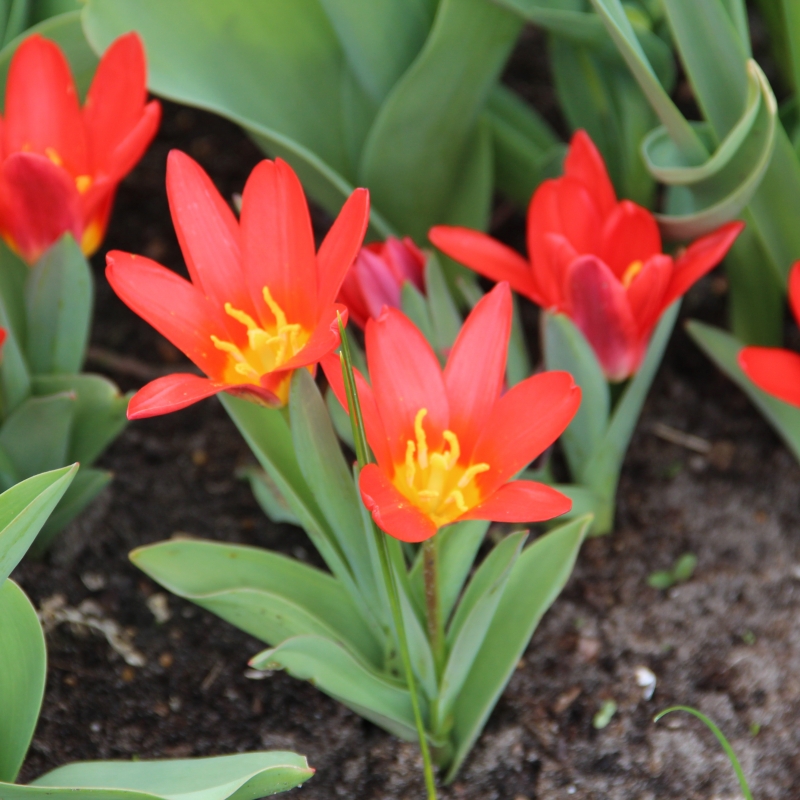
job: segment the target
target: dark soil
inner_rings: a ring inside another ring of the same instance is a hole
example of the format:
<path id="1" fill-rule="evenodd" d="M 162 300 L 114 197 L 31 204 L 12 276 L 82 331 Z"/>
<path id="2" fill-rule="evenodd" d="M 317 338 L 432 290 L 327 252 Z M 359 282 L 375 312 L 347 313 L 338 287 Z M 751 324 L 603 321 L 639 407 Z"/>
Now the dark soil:
<path id="1" fill-rule="evenodd" d="M 695 720 L 678 714 L 654 725 L 653 714 L 674 703 L 693 705 L 713 717 L 731 739 L 761 800 L 794 797 L 800 766 L 800 542 L 799 467 L 742 395 L 710 366 L 679 329 L 668 351 L 628 455 L 620 488 L 617 532 L 586 543 L 574 575 L 539 630 L 459 778 L 442 797 L 520 800 L 524 798 L 730 798 L 738 796 L 733 773 L 712 736 Z M 314 562 L 317 557 L 302 531 L 268 521 L 234 470 L 253 459 L 216 399 L 175 414 L 132 424 L 100 461 L 117 475 L 109 491 L 62 535 L 44 563 L 24 563 L 14 574 L 37 605 L 59 594 L 74 608 L 89 600 L 125 630 L 147 663 L 133 668 L 99 636 L 61 624 L 48 632 L 49 678 L 41 719 L 21 782 L 71 760 L 200 756 L 263 749 L 291 749 L 306 755 L 318 774 L 295 794 L 306 798 L 408 798 L 424 796 L 416 747 L 398 741 L 311 687 L 280 672 L 261 682 L 246 678 L 247 660 L 264 645 L 192 605 L 165 594 L 127 562 L 130 549 L 183 532 L 194 536 L 268 547 Z M 105 245 L 148 255 L 177 270 L 184 270 L 167 209 L 163 180 L 168 148 L 184 148 L 201 162 L 226 196 L 240 189 L 260 153 L 236 127 L 204 113 L 169 105 L 158 141 L 122 187 Z M 158 368 L 181 369 L 183 357 L 119 302 L 102 277 L 102 256 L 95 259 L 98 289 L 93 344 Z M 691 291 L 683 314 L 720 322 L 725 279 L 713 275 Z M 648 588 L 647 575 L 670 566 L 686 551 L 700 559 L 692 580 L 666 592 Z M 658 421 L 716 444 L 710 458 L 668 443 L 651 432 Z M 658 677 L 655 695 L 647 701 L 634 675 L 644 665 Z M 605 729 L 593 728 L 593 717 L 607 699 L 619 708 Z M 120 370 L 107 371 L 126 391 L 143 383 Z M 171 618 L 159 623 L 149 608 L 164 600 Z M 503 225 L 510 239 L 520 236 L 521 216 Z"/>

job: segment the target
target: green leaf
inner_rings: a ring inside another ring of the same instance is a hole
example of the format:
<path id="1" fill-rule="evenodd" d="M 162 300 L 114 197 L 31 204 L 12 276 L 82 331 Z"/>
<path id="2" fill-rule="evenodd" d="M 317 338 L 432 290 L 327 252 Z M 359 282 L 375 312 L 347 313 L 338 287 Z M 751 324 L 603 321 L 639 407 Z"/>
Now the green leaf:
<path id="1" fill-rule="evenodd" d="M 5 27 L 2 38 L 2 45 L 4 46 L 11 40 L 20 34 L 24 29 L 28 27 L 31 1 L 29 0 L 11 0 L 8 15 L 5 21 Z"/>
<path id="2" fill-rule="evenodd" d="M 155 800 L 224 800 L 251 800 L 285 791 L 300 785 L 313 775 L 314 770 L 308 767 L 306 759 L 294 753 L 275 751 L 192 759 L 153 761 L 110 761 L 78 762 L 61 767 L 46 774 L 27 786 L 0 785 L 0 795 L 5 800 L 34 800 L 41 797 L 50 800 Z"/>
<path id="3" fill-rule="evenodd" d="M 2 358 L 0 362 L 0 395 L 2 407 L 0 411 L 5 416 L 17 409 L 24 400 L 29 396 L 31 379 L 23 352 L 19 329 L 14 326 L 10 313 L 10 307 L 5 296 L 0 296 L 0 326 L 6 330 L 7 335 L 2 347 Z M 0 272 L 4 265 L 0 264 Z"/>
<path id="4" fill-rule="evenodd" d="M 478 568 L 464 593 L 447 632 L 448 659 L 441 681 L 437 712 L 437 718 L 443 721 L 448 718 L 474 662 L 483 645 L 512 569 L 528 536 L 527 530 L 509 535 L 497 545 Z"/>
<path id="5" fill-rule="evenodd" d="M 31 8 L 31 12 L 29 24 L 36 24 L 52 17 L 70 12 L 79 11 L 83 8 L 81 0 L 32 0 Z"/>
<path id="6" fill-rule="evenodd" d="M 346 642 L 349 647 L 373 664 L 381 664 L 382 649 L 347 592 L 335 578 L 309 565 L 268 550 L 196 540 L 180 540 L 159 543 L 134 550 L 130 555 L 131 561 L 153 579 L 172 592 L 210 610 L 240 628 L 273 646 L 292 636 L 304 633 L 316 633 Z"/>
<path id="7" fill-rule="evenodd" d="M 404 313 L 420 331 L 432 347 L 436 347 L 433 330 L 432 317 L 425 296 L 409 281 L 404 281 L 401 291 L 401 308 Z"/>
<path id="8" fill-rule="evenodd" d="M 295 678 L 311 681 L 317 688 L 346 705 L 360 715 L 401 738 L 410 741 L 415 741 L 417 737 L 409 692 L 406 688 L 374 672 L 335 642 L 318 636 L 298 636 L 285 642 L 280 646 L 260 653 L 251 660 L 251 664 L 257 669 L 284 669 Z"/>
<path id="9" fill-rule="evenodd" d="M 237 471 L 237 477 L 247 479 L 251 489 L 259 505 L 266 515 L 274 522 L 283 522 L 299 526 L 299 522 L 286 501 L 279 492 L 275 484 L 263 469 L 253 466 Z"/>
<path id="10" fill-rule="evenodd" d="M 446 775 L 446 782 L 451 782 L 480 733 L 521 658 L 541 618 L 560 592 L 570 575 L 582 541 L 591 521 L 589 516 L 564 525 L 541 537 L 525 549 L 516 561 L 485 639 L 454 706 L 452 736 L 455 748 L 454 756 Z"/>
<path id="11" fill-rule="evenodd" d="M 742 370 L 738 363 L 738 356 L 744 345 L 734 337 L 723 331 L 696 321 L 692 320 L 686 323 L 686 331 L 704 353 L 732 380 L 741 388 L 785 442 L 798 461 L 800 461 L 800 409 L 775 398 L 758 388 Z"/>
<path id="12" fill-rule="evenodd" d="M 105 449 L 121 432 L 127 424 L 126 411 L 131 394 L 122 395 L 114 383 L 99 375 L 83 373 L 76 375 L 41 375 L 33 377 L 32 388 L 34 395 L 43 396 L 67 392 L 75 394 L 74 419 L 71 431 L 68 455 L 69 460 L 79 461 L 82 465 L 89 466 L 100 456 Z"/>
<path id="13" fill-rule="evenodd" d="M 428 308 L 428 314 L 431 322 L 434 347 L 440 355 L 449 350 L 452 346 L 461 328 L 462 320 L 448 287 L 438 258 L 435 252 L 431 251 L 426 254 L 425 275 L 425 284 Z"/>
<path id="14" fill-rule="evenodd" d="M 23 762 L 37 723 L 46 681 L 46 650 L 44 636 L 35 610 L 25 594 L 14 581 L 0 582 L 0 701 L 0 717 L 3 721 L 0 731 L 0 781 L 13 782 Z M 0 796 L 5 796 L 0 786 Z"/>
<path id="15" fill-rule="evenodd" d="M 14 464 L 19 475 L 27 477 L 63 466 L 67 462 L 70 436 L 76 403 L 76 396 L 68 391 L 44 397 L 30 397 L 17 407 L 5 421 L 0 429 L 0 445 Z"/>
<path id="16" fill-rule="evenodd" d="M 331 421 L 338 436 L 352 451 L 355 451 L 355 444 L 353 438 L 352 429 L 349 416 L 342 406 L 336 398 L 333 392 L 329 389 L 326 393 L 326 404 Z"/>
<path id="17" fill-rule="evenodd" d="M 519 298 L 512 296 L 513 312 L 511 334 L 509 339 L 506 369 L 506 380 L 509 386 L 513 386 L 525 379 L 533 373 L 533 369 L 528 352 L 525 337 L 519 306 Z"/>
<path id="18" fill-rule="evenodd" d="M 79 372 L 84 362 L 91 321 L 94 291 L 92 275 L 87 261 L 80 248 L 71 235 L 67 234 L 48 249 L 31 269 L 26 286 L 27 336 L 26 352 L 31 372 L 35 374 L 61 373 L 72 374 Z"/>

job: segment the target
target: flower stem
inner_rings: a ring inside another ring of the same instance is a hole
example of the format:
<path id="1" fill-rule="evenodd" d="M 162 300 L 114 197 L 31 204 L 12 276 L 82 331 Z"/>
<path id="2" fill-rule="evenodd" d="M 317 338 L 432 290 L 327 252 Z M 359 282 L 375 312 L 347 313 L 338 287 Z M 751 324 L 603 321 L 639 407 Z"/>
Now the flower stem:
<path id="1" fill-rule="evenodd" d="M 438 678 L 440 678 L 445 662 L 445 648 L 443 622 L 441 612 L 438 572 L 438 537 L 435 536 L 423 542 L 423 568 L 426 610 L 428 632 L 432 648 Z"/>

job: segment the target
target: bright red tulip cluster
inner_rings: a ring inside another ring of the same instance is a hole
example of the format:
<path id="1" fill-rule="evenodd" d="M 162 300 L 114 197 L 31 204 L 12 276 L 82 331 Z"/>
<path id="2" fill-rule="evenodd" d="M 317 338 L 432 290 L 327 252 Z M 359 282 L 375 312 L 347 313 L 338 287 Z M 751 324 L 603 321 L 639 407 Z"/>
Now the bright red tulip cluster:
<path id="1" fill-rule="evenodd" d="M 511 292 L 503 282 L 477 304 L 461 329 L 443 372 L 434 351 L 418 329 L 399 311 L 389 308 L 376 320 L 369 319 L 366 328 L 366 352 L 371 385 L 359 373 L 355 373 L 367 439 L 378 463 L 365 466 L 360 475 L 361 496 L 379 527 L 401 541 L 420 542 L 433 536 L 440 527 L 459 520 L 482 519 L 510 522 L 544 521 L 569 511 L 572 502 L 556 490 L 534 481 L 514 480 L 514 476 L 558 438 L 575 415 L 580 402 L 580 390 L 567 372 L 547 372 L 529 378 L 502 394 L 512 315 Z M 322 361 L 326 376 L 341 403 L 347 406 L 339 359 L 331 356 Z"/>
<path id="2" fill-rule="evenodd" d="M 781 348 L 750 346 L 740 350 L 738 359 L 740 367 L 757 386 L 769 394 L 787 403 L 800 407 L 800 354 Z M 792 266 L 789 279 L 789 295 L 790 305 L 796 322 L 800 325 L 800 260 Z"/>
<path id="3" fill-rule="evenodd" d="M 425 256 L 409 237 L 401 239 L 390 237 L 384 242 L 374 242 L 362 248 L 355 262 L 347 274 L 341 288 L 338 300 L 348 307 L 351 319 L 363 330 L 369 318 L 377 319 L 385 306 L 393 308 L 401 308 L 401 291 L 405 282 L 409 282 L 421 292 L 425 291 L 424 278 Z"/>
<path id="4" fill-rule="evenodd" d="M 546 310 L 568 314 L 590 343 L 609 381 L 622 381 L 637 371 L 644 357 L 652 331 L 666 308 L 722 259 L 744 225 L 733 221 L 692 243 L 677 259 L 663 253 L 660 232 L 652 213 L 628 200 L 618 201 L 601 156 L 585 131 L 574 134 L 565 163 L 563 177 L 543 182 L 533 196 L 528 210 L 527 227 L 528 261 L 503 244 L 478 231 L 457 227 L 437 226 L 430 231 L 430 240 L 443 252 L 492 280 L 507 280 L 515 290 Z"/>
<path id="5" fill-rule="evenodd" d="M 104 235 L 117 186 L 141 157 L 157 131 L 161 113 L 158 101 L 146 102 L 146 68 L 143 46 L 137 34 L 131 33 L 117 39 L 103 55 L 82 109 L 67 60 L 57 45 L 37 35 L 30 36 L 17 48 L 9 67 L 2 124 L 2 148 L 0 170 L 0 233 L 11 248 L 31 263 L 66 232 L 72 233 L 88 256 L 98 248 Z"/>

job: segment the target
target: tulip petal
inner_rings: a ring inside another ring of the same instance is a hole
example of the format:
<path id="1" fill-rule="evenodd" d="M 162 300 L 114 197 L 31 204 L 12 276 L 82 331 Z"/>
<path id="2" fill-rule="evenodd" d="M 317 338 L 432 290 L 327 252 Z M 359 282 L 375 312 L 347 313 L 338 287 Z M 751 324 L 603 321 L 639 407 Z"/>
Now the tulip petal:
<path id="1" fill-rule="evenodd" d="M 35 33 L 23 41 L 14 53 L 8 73 L 5 103 L 4 153 L 31 152 L 46 155 L 55 163 L 62 164 L 73 175 L 87 174 L 88 170 L 86 139 L 78 98 L 68 62 L 59 47 Z"/>
<path id="2" fill-rule="evenodd" d="M 491 469 L 475 478 L 483 495 L 488 496 L 510 480 L 548 447 L 562 434 L 578 409 L 581 393 L 570 374 L 562 371 L 549 371 L 532 376 L 517 384 L 498 400 L 478 439 L 472 458 L 473 463 L 488 463 Z"/>
<path id="3" fill-rule="evenodd" d="M 436 525 L 397 490 L 383 471 L 377 465 L 369 464 L 361 471 L 359 483 L 362 499 L 377 525 L 386 533 L 401 541 L 416 543 L 431 538 L 437 531 Z"/>
<path id="4" fill-rule="evenodd" d="M 684 294 L 693 284 L 717 265 L 725 256 L 744 226 L 743 222 L 735 221 L 721 226 L 713 232 L 695 240 L 676 261 L 673 276 L 664 301 L 665 307 Z"/>
<path id="5" fill-rule="evenodd" d="M 167 160 L 166 184 L 170 209 L 178 239 L 193 284 L 221 309 L 227 301 L 234 307 L 251 315 L 255 313 L 247 291 L 242 268 L 238 223 L 232 211 L 201 166 L 184 153 L 172 149 Z M 228 326 L 232 334 L 242 340 L 236 344 L 246 343 L 245 327 L 231 319 Z"/>
<path id="6" fill-rule="evenodd" d="M 644 265 L 639 273 L 634 277 L 627 290 L 627 297 L 641 337 L 647 337 L 665 309 L 663 300 L 673 272 L 673 261 L 671 257 L 663 254 L 659 254 L 650 258 Z"/>
<path id="7" fill-rule="evenodd" d="M 298 323 L 309 330 L 317 319 L 317 266 L 312 228 L 306 199 L 297 176 L 288 164 L 280 159 L 261 161 L 251 173 L 244 188 L 240 222 L 244 269 L 251 299 L 263 323 L 274 319 L 263 298 L 264 286 L 268 287 L 275 302 L 281 307 L 290 323 Z"/>
<path id="8" fill-rule="evenodd" d="M 518 480 L 502 485 L 484 501 L 461 516 L 458 520 L 477 519 L 513 523 L 538 522 L 548 520 L 571 511 L 572 501 L 560 492 L 549 486 L 536 482 L 524 480 Z"/>
<path id="9" fill-rule="evenodd" d="M 107 167 L 107 173 L 101 171 L 100 176 L 107 176 L 114 182 L 118 182 L 130 172 L 141 158 L 156 135 L 161 119 L 161 104 L 155 100 L 147 103 L 138 122 L 118 145 L 110 155 Z"/>
<path id="10" fill-rule="evenodd" d="M 409 280 L 420 292 L 425 292 L 424 279 L 424 272 L 427 258 L 410 237 L 405 237 L 401 240 L 394 237 L 388 237 L 383 246 L 383 256 L 387 264 L 389 264 L 399 284 Z"/>
<path id="11" fill-rule="evenodd" d="M 515 291 L 526 296 L 539 305 L 543 305 L 544 301 L 533 282 L 530 264 L 515 251 L 484 233 L 466 228 L 450 226 L 435 226 L 429 230 L 429 240 L 442 252 L 480 274 L 494 281 L 507 281 Z"/>
<path id="12" fill-rule="evenodd" d="M 65 233 L 71 233 L 79 242 L 83 231 L 79 194 L 73 181 L 65 169 L 57 166 L 46 157 L 35 153 L 14 153 L 4 161 L 0 181 L 0 217 L 4 235 L 12 245 L 29 263 L 33 263 L 49 247 Z"/>
<path id="13" fill-rule="evenodd" d="M 791 269 L 788 282 L 788 290 L 790 305 L 796 322 L 800 326 L 800 260 L 794 263 Z"/>
<path id="14" fill-rule="evenodd" d="M 467 318 L 453 346 L 444 371 L 444 380 L 450 408 L 450 427 L 458 436 L 462 454 L 468 459 L 491 411 L 500 396 L 503 385 L 513 309 L 510 289 L 504 281 L 482 298 Z"/>
<path id="15" fill-rule="evenodd" d="M 543 251 L 544 265 L 540 264 L 539 274 L 543 272 L 551 276 L 551 294 L 555 301 L 544 307 L 548 309 L 568 313 L 568 298 L 566 290 L 566 282 L 571 264 L 579 255 L 571 243 L 562 234 L 548 233 L 544 235 L 544 244 Z"/>
<path id="16" fill-rule="evenodd" d="M 340 315 L 344 326 L 347 322 L 347 308 L 341 305 L 332 305 L 325 312 L 314 328 L 311 336 L 302 349 L 292 358 L 280 366 L 282 370 L 289 370 L 312 365 L 318 363 L 322 358 L 335 350 L 340 344 L 340 336 L 338 324 L 338 319 Z"/>
<path id="17" fill-rule="evenodd" d="M 324 239 L 317 254 L 318 278 L 319 284 L 318 302 L 320 309 L 328 306 L 335 300 L 346 274 L 356 259 L 364 239 L 369 221 L 369 191 L 360 187 L 350 195 Z"/>
<path id="18" fill-rule="evenodd" d="M 638 366 L 641 359 L 642 349 L 633 315 L 626 291 L 620 282 L 606 265 L 595 256 L 582 256 L 573 263 L 569 272 L 567 285 L 572 319 L 591 345 L 607 378 L 612 381 L 627 379 Z"/>
<path id="19" fill-rule="evenodd" d="M 360 371 L 354 368 L 354 375 L 367 441 L 379 465 L 386 469 L 391 468 L 392 463 L 385 429 L 379 414 L 372 389 Z M 330 354 L 322 358 L 320 363 L 330 386 L 341 406 L 349 413 L 349 410 L 340 361 L 338 355 Z"/>
<path id="20" fill-rule="evenodd" d="M 414 424 L 417 413 L 423 408 L 427 410 L 424 425 L 429 447 L 436 449 L 442 445 L 442 432 L 449 427 L 449 409 L 441 370 L 437 358 L 428 342 L 411 321 L 396 309 L 386 309 L 378 320 L 368 320 L 365 333 L 368 366 L 379 412 L 389 438 L 389 447 L 395 464 L 404 462 L 407 441 L 415 438 Z"/>
<path id="21" fill-rule="evenodd" d="M 212 343 L 211 336 L 225 337 L 224 323 L 216 309 L 194 285 L 170 270 L 146 258 L 118 251 L 110 251 L 106 257 L 106 276 L 113 289 L 124 303 L 176 346 L 211 378 L 220 378 L 227 363 L 227 356 Z"/>
<path id="22" fill-rule="evenodd" d="M 361 292 L 368 310 L 368 316 L 377 319 L 385 306 L 399 309 L 401 305 L 401 282 L 396 279 L 391 270 L 381 257 L 368 249 L 364 248 L 359 254 L 352 270 L 357 276 Z"/>
<path id="23" fill-rule="evenodd" d="M 142 419 L 165 414 L 180 410 L 199 401 L 216 394 L 224 389 L 223 385 L 212 382 L 207 378 L 188 373 L 176 373 L 156 379 L 143 387 L 130 400 L 127 413 L 128 419 Z"/>
<path id="24" fill-rule="evenodd" d="M 628 200 L 622 200 L 613 210 L 604 223 L 602 233 L 602 244 L 598 254 L 621 281 L 627 270 L 638 261 L 641 265 L 654 255 L 662 252 L 661 236 L 655 219 L 651 213 L 644 208 Z"/>
<path id="25" fill-rule="evenodd" d="M 573 135 L 564 164 L 564 174 L 581 182 L 590 190 L 602 219 L 611 213 L 616 203 L 616 195 L 603 159 L 587 132 L 583 130 L 579 130 Z"/>
<path id="26" fill-rule="evenodd" d="M 348 307 L 349 317 L 359 328 L 363 330 L 370 315 L 369 310 L 363 297 L 357 273 L 354 266 L 346 273 L 336 301 Z"/>
<path id="27" fill-rule="evenodd" d="M 742 369 L 759 388 L 771 395 L 789 404 L 800 407 L 800 354 L 780 348 L 758 347 L 744 347 L 739 354 L 738 361 Z"/>

